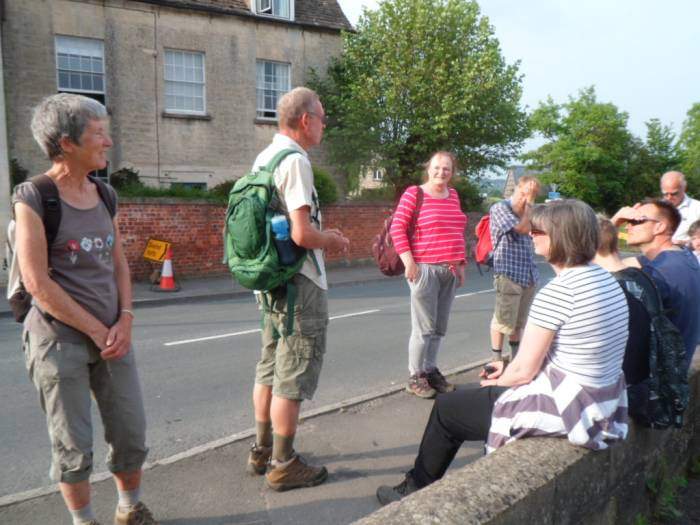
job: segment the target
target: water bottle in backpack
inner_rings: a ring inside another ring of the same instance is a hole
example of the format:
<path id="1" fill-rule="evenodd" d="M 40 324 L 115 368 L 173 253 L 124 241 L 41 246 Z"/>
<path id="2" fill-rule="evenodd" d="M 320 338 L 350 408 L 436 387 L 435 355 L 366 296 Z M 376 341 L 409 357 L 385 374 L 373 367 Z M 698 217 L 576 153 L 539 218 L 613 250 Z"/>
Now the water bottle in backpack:
<path id="1" fill-rule="evenodd" d="M 290 237 L 289 223 L 285 215 L 281 214 L 277 214 L 272 217 L 270 222 L 279 259 L 282 264 L 287 266 L 292 265 L 298 260 L 293 243 Z"/>

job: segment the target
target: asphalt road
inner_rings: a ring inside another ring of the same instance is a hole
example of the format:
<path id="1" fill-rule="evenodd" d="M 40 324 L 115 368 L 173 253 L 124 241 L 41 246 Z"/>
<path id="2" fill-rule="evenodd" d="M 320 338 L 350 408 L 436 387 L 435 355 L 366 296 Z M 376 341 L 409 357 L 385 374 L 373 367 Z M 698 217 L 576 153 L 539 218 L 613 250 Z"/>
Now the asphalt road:
<path id="1" fill-rule="evenodd" d="M 250 397 L 259 349 L 259 315 L 251 295 L 245 298 L 180 304 L 138 309 L 133 335 L 144 394 L 148 424 L 149 460 L 160 459 L 249 428 L 253 423 Z M 315 399 L 303 405 L 304 410 L 323 406 L 377 390 L 390 384 L 404 382 L 407 377 L 407 342 L 410 329 L 408 288 L 401 279 L 331 288 L 329 305 L 331 318 L 324 369 Z M 10 319 L 0 319 L 0 465 L 0 496 L 48 485 L 50 450 L 43 414 L 39 407 L 36 393 L 27 376 L 19 344 L 21 327 Z M 466 285 L 459 290 L 453 306 L 449 328 L 439 355 L 440 369 L 447 370 L 488 356 L 488 325 L 494 301 L 490 277 L 471 272 Z M 93 411 L 95 442 L 95 472 L 104 471 L 105 446 L 102 441 L 102 429 L 97 412 Z"/>

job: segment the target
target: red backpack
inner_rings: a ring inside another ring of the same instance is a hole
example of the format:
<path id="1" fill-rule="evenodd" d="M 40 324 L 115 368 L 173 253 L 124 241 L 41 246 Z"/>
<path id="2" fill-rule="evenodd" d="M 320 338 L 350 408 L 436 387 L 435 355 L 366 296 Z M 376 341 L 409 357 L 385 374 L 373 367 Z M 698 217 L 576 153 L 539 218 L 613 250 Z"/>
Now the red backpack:
<path id="1" fill-rule="evenodd" d="M 385 220 L 382 230 L 375 238 L 372 247 L 372 252 L 376 263 L 383 274 L 389 276 L 393 276 L 402 275 L 405 271 L 405 267 L 395 249 L 390 233 L 391 225 L 394 213 Z M 423 192 L 422 187 L 418 186 L 416 198 L 416 203 L 408 230 L 408 234 L 409 240 L 413 236 L 415 229 L 419 211 L 423 201 Z"/>
<path id="2" fill-rule="evenodd" d="M 493 267 L 493 254 L 494 248 L 492 242 L 490 230 L 490 214 L 487 214 L 480 219 L 475 229 L 477 241 L 474 251 L 474 259 L 477 264 L 483 264 L 489 267 Z"/>

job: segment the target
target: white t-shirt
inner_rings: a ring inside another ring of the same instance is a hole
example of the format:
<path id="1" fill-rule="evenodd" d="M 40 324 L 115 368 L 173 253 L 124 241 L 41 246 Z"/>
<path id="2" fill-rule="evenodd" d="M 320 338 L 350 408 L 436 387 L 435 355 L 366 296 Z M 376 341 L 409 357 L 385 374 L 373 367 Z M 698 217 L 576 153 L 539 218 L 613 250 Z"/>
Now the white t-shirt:
<path id="1" fill-rule="evenodd" d="M 700 201 L 693 199 L 686 195 L 684 199 L 677 208 L 681 216 L 681 221 L 677 229 L 672 238 L 673 242 L 680 241 L 689 241 L 688 231 L 690 227 L 695 221 L 700 220 Z"/>
<path id="2" fill-rule="evenodd" d="M 628 307 L 624 292 L 612 275 L 597 265 L 591 264 L 564 270 L 540 290 L 531 306 L 528 321 L 540 327 L 557 332 L 547 356 L 550 363 L 580 384 L 599 388 L 617 382 L 622 372 L 622 365 L 628 334 Z"/>
<path id="3" fill-rule="evenodd" d="M 321 230 L 321 217 L 316 190 L 315 191 L 313 172 L 306 151 L 294 140 L 284 135 L 277 133 L 274 137 L 272 143 L 260 153 L 253 163 L 253 170 L 266 165 L 279 151 L 289 148 L 298 150 L 300 154 L 291 154 L 284 158 L 274 173 L 275 183 L 288 211 L 290 212 L 309 205 L 313 226 Z M 323 290 L 328 289 L 322 249 L 313 249 L 319 269 L 308 253 L 300 272 Z"/>

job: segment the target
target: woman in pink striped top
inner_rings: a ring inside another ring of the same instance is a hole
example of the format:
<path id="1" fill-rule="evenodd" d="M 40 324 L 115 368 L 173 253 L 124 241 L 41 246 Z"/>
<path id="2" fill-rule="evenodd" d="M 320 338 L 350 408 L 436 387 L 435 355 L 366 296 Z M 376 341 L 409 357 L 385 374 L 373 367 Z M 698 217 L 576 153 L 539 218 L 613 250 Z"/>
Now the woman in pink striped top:
<path id="1" fill-rule="evenodd" d="M 422 398 L 431 398 L 440 393 L 454 390 L 454 385 L 448 383 L 437 367 L 437 353 L 442 339 L 446 332 L 450 311 L 456 288 L 462 285 L 464 280 L 465 242 L 464 234 L 467 218 L 461 209 L 458 193 L 448 185 L 456 169 L 456 159 L 452 153 L 441 151 L 434 154 L 427 165 L 427 182 L 420 186 L 411 186 L 402 195 L 392 221 L 391 234 L 395 247 L 405 266 L 405 274 L 411 293 L 411 311 L 412 329 L 408 347 L 410 376 L 406 390 Z M 415 230 L 409 239 L 408 230 L 416 207 L 417 197 L 419 191 L 423 191 L 423 202 L 419 208 Z"/>

